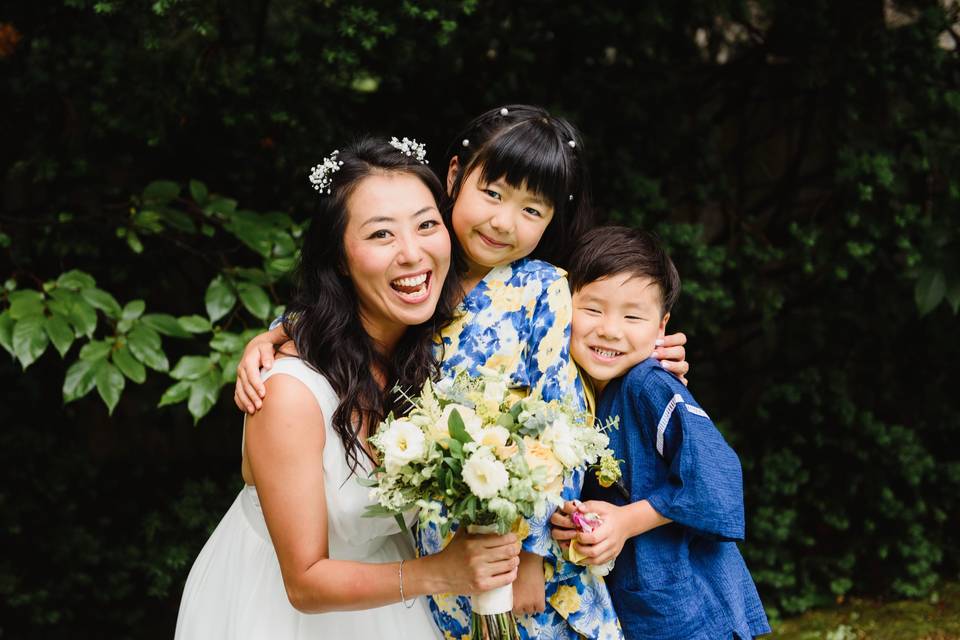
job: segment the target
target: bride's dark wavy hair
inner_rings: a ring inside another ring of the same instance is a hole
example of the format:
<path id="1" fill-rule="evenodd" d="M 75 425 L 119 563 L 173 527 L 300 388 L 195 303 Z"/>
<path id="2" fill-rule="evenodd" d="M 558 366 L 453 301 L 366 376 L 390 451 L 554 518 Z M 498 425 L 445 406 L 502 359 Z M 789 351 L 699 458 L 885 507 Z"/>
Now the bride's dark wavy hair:
<path id="1" fill-rule="evenodd" d="M 405 412 L 405 402 L 393 392 L 395 386 L 416 393 L 426 380 L 439 374 L 439 363 L 434 354 L 434 336 L 451 320 L 455 293 L 459 288 L 455 271 L 451 268 L 443 284 L 436 312 L 426 323 L 409 327 L 388 357 L 378 351 L 360 321 L 359 301 L 347 268 L 344 235 L 349 216 L 347 201 L 362 180 L 373 175 L 405 173 L 419 178 L 433 195 L 439 208 L 443 207 L 446 195 L 437 176 L 425 165 L 399 151 L 382 138 L 364 137 L 341 150 L 336 160 L 342 163 L 338 171 L 330 175 L 329 194 L 323 188 L 316 213 L 307 232 L 296 271 L 297 289 L 284 319 L 284 330 L 293 341 L 301 359 L 325 376 L 341 401 L 333 416 L 325 416 L 342 440 L 351 471 L 355 473 L 362 457 L 370 458 L 361 441 L 364 425 L 371 429 L 391 411 Z M 373 372 L 376 367 L 384 378 L 379 384 Z"/>

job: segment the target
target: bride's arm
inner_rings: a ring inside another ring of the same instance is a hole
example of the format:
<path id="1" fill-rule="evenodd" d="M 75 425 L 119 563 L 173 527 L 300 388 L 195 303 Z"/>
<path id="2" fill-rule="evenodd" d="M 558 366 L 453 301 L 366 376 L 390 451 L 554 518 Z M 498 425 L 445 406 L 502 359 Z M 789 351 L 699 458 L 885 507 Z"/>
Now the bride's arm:
<path id="1" fill-rule="evenodd" d="M 329 559 L 328 554 L 328 533 L 322 462 L 325 434 L 323 415 L 312 393 L 295 378 L 282 374 L 271 377 L 266 383 L 269 393 L 261 411 L 248 418 L 246 429 L 246 450 L 269 532 L 277 553 L 288 598 L 294 607 L 305 613 L 373 608 L 397 602 L 400 598 L 398 563 L 367 563 Z M 441 554 L 405 561 L 403 568 L 403 593 L 408 599 L 430 593 L 474 593 L 510 583 L 516 576 L 518 546 L 515 537 L 510 534 L 506 536 L 462 536 Z"/>

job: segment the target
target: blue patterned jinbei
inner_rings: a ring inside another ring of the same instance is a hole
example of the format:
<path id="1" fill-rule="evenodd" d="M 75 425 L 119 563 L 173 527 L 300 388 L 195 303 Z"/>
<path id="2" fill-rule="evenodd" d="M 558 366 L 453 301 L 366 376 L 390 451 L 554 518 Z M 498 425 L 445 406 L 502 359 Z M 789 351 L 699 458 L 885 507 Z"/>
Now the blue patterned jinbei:
<path id="1" fill-rule="evenodd" d="M 510 374 L 515 386 L 540 393 L 544 399 L 568 402 L 579 409 L 584 407 L 583 390 L 569 352 L 571 309 L 570 294 L 564 271 L 539 260 L 522 259 L 510 264 L 492 269 L 465 298 L 459 307 L 456 319 L 442 331 L 438 345 L 444 376 L 463 368 L 474 374 L 480 366 L 502 369 Z M 544 557 L 547 607 L 543 614 L 518 616 L 521 636 L 527 639 L 572 640 L 582 637 L 600 640 L 615 640 L 623 638 L 609 594 L 602 578 L 595 577 L 584 567 L 565 562 L 550 535 L 548 517 L 530 519 L 530 533 L 523 543 L 524 550 Z M 454 595 L 440 595 L 430 598 L 430 606 L 437 623 L 447 638 L 469 638 L 470 603 L 468 598 Z M 416 534 L 418 551 L 422 555 L 440 552 L 453 534 L 442 540 L 437 526 L 420 527 Z M 566 480 L 563 496 L 567 499 L 578 498 L 584 475 L 578 472 Z"/>

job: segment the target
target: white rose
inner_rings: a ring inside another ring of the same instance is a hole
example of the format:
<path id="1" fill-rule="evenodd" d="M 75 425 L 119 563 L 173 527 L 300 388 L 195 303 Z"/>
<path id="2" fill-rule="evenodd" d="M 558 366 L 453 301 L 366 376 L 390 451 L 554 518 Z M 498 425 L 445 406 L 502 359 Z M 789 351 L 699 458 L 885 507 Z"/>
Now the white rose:
<path id="1" fill-rule="evenodd" d="M 392 422 L 380 441 L 384 451 L 384 461 L 388 473 L 394 473 L 409 462 L 423 460 L 426 450 L 425 438 L 421 430 L 411 422 L 404 420 L 397 420 Z"/>
<path id="2" fill-rule="evenodd" d="M 566 467 L 570 469 L 584 463 L 577 450 L 576 441 L 571 425 L 565 415 L 562 415 L 543 431 L 541 441 L 552 449 L 557 458 Z"/>
<path id="3" fill-rule="evenodd" d="M 492 498 L 502 489 L 506 487 L 509 481 L 509 475 L 503 463 L 487 455 L 478 454 L 473 456 L 466 461 L 463 467 L 463 478 L 471 490 L 473 494 L 482 499 Z"/>

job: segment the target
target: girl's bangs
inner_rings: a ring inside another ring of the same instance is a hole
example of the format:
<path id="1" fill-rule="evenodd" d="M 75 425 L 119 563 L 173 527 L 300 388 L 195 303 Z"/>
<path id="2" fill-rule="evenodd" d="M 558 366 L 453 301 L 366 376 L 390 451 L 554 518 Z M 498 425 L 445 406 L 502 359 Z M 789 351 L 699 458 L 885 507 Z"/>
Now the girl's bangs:
<path id="1" fill-rule="evenodd" d="M 574 151 L 558 140 L 554 132 L 536 122 L 527 122 L 507 130 L 492 139 L 473 161 L 474 167 L 482 167 L 481 180 L 487 184 L 502 178 L 513 188 L 524 188 L 546 199 L 556 209 L 566 202 L 576 186 L 574 182 L 575 168 L 572 156 Z"/>

